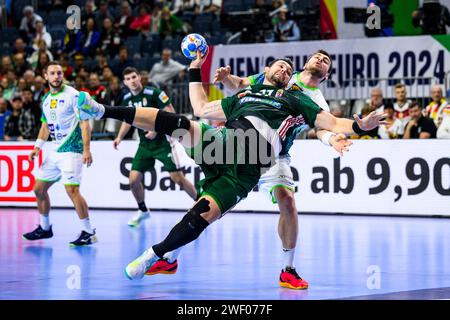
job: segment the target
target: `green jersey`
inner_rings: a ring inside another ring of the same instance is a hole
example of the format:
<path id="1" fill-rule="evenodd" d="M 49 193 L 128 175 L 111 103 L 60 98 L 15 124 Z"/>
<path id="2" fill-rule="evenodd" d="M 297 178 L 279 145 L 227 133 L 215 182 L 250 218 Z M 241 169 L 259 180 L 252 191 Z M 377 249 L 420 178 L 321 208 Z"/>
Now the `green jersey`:
<path id="1" fill-rule="evenodd" d="M 155 108 L 162 109 L 171 104 L 170 98 L 166 94 L 165 92 L 159 89 L 152 87 L 144 87 L 142 91 L 138 94 L 134 95 L 130 92 L 125 95 L 123 99 L 122 104 L 127 106 L 136 108 L 141 107 L 151 107 Z M 147 139 L 145 135 L 147 132 L 141 129 L 138 129 L 138 133 L 140 138 L 140 145 L 144 144 L 147 146 L 153 146 L 160 143 L 164 141 L 167 142 L 165 135 L 159 134 L 152 140 Z"/>
<path id="2" fill-rule="evenodd" d="M 270 128 L 276 131 L 281 140 L 281 148 L 280 155 L 287 153 L 288 149 L 287 145 L 291 143 L 291 136 L 290 132 L 293 128 L 303 124 L 307 124 L 313 128 L 317 114 L 322 110 L 311 98 L 297 90 L 287 90 L 268 85 L 254 84 L 236 94 L 222 100 L 222 107 L 227 119 L 232 120 L 242 117 L 247 117 L 252 116 L 260 119 L 268 124 Z"/>

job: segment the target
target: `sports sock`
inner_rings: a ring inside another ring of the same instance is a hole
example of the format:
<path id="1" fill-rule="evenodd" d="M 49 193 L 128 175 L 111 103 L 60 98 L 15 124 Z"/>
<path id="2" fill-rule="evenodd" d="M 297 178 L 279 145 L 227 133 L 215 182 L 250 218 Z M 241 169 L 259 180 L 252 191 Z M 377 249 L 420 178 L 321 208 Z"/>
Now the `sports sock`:
<path id="1" fill-rule="evenodd" d="M 45 215 L 41 214 L 40 217 L 40 226 L 41 226 L 43 230 L 48 231 L 50 228 L 49 214 Z"/>
<path id="2" fill-rule="evenodd" d="M 284 268 L 287 267 L 293 268 L 293 263 L 295 251 L 295 248 L 291 249 L 287 249 L 283 248 L 283 256 Z"/>
<path id="3" fill-rule="evenodd" d="M 147 209 L 145 202 L 140 202 L 142 203 L 138 203 L 138 207 L 140 211 L 141 210 L 142 212 L 146 212 L 148 211 L 148 207 Z"/>
<path id="4" fill-rule="evenodd" d="M 90 219 L 88 218 L 83 218 L 85 219 L 80 219 L 80 221 L 82 225 L 82 229 L 87 232 L 91 234 L 93 233 L 93 230 L 90 223 Z"/>

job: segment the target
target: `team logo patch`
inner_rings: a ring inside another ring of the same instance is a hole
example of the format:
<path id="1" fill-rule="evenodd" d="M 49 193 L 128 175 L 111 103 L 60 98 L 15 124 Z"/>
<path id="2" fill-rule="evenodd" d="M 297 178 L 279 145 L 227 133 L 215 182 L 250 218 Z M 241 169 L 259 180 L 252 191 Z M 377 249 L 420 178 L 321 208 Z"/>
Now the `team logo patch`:
<path id="1" fill-rule="evenodd" d="M 282 89 L 280 89 L 276 92 L 275 97 L 280 97 L 284 94 L 284 90 Z"/>
<path id="2" fill-rule="evenodd" d="M 301 88 L 301 87 L 294 83 L 290 88 L 290 90 L 299 91 L 303 91 Z"/>
<path id="3" fill-rule="evenodd" d="M 64 104 L 64 100 L 59 100 L 58 103 L 59 105 L 63 105 Z"/>
<path id="4" fill-rule="evenodd" d="M 169 98 L 164 91 L 162 91 L 159 96 L 159 99 L 164 103 L 166 103 L 169 99 Z"/>
<path id="5" fill-rule="evenodd" d="M 240 98 L 245 97 L 248 93 L 252 93 L 251 92 L 250 90 L 247 90 L 238 94 L 238 98 Z"/>
<path id="6" fill-rule="evenodd" d="M 51 99 L 50 106 L 51 109 L 55 109 L 57 106 L 57 104 L 58 100 L 56 99 Z"/>

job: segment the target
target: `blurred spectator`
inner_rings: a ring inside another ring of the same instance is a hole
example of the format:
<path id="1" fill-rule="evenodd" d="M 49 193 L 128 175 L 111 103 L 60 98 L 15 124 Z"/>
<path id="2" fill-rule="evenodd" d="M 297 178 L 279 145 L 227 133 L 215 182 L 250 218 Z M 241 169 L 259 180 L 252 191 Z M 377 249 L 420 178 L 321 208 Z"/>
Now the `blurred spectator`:
<path id="1" fill-rule="evenodd" d="M 123 91 L 120 87 L 121 83 L 118 77 L 113 77 L 110 81 L 104 97 L 104 104 L 112 106 L 119 106 L 122 101 L 123 97 Z M 105 122 L 104 131 L 106 132 L 113 133 L 114 135 L 118 133 L 120 127 L 122 122 L 117 120 L 108 118 Z"/>
<path id="2" fill-rule="evenodd" d="M 90 72 L 95 72 L 99 74 L 102 74 L 103 70 L 103 68 L 108 66 L 108 60 L 106 54 L 102 53 L 98 53 L 95 58 L 96 58 L 97 64 L 95 67 L 91 68 Z"/>
<path id="3" fill-rule="evenodd" d="M 150 33 L 153 34 L 158 34 L 161 21 L 162 14 L 162 10 L 160 6 L 161 5 L 155 5 L 152 11 L 151 24 L 150 29 Z"/>
<path id="4" fill-rule="evenodd" d="M 137 31 L 135 32 L 139 32 L 146 37 L 148 36 L 150 32 L 151 20 L 150 7 L 146 4 L 141 4 L 139 7 L 139 15 L 133 21 L 130 26 L 131 29 Z"/>
<path id="5" fill-rule="evenodd" d="M 159 89 L 159 85 L 155 82 L 151 81 L 149 74 L 149 72 L 145 70 L 141 70 L 139 74 L 141 77 L 141 82 L 142 86 L 150 86 L 155 87 Z"/>
<path id="6" fill-rule="evenodd" d="M 373 111 L 382 112 L 384 111 L 383 94 L 381 89 L 379 88 L 373 88 L 371 91 L 370 102 L 370 106 L 372 110 Z"/>
<path id="7" fill-rule="evenodd" d="M 411 100 L 407 99 L 407 95 L 406 86 L 403 84 L 396 84 L 394 88 L 394 89 L 396 100 L 394 103 L 395 117 L 401 121 L 403 125 L 404 128 L 409 120 L 409 105 L 411 104 Z"/>
<path id="8" fill-rule="evenodd" d="M 197 6 L 196 9 L 196 13 L 212 13 L 219 14 L 221 10 L 222 4 L 222 0 L 197 0 L 196 2 Z"/>
<path id="9" fill-rule="evenodd" d="M 74 88 L 79 91 L 82 91 L 89 92 L 89 90 L 90 89 L 86 88 L 86 82 L 85 77 L 81 76 L 82 75 L 78 75 L 75 77 L 74 84 Z"/>
<path id="10" fill-rule="evenodd" d="M 42 52 L 46 53 L 49 59 L 49 61 L 53 61 L 53 55 L 47 47 L 45 41 L 41 40 L 38 41 L 38 42 L 33 45 L 33 49 L 35 50 L 28 59 L 28 61 L 32 69 L 36 69 L 38 63 L 39 57 Z"/>
<path id="11" fill-rule="evenodd" d="M 79 53 L 74 56 L 74 70 L 76 75 L 78 75 L 79 74 L 81 70 L 86 68 L 85 65 L 85 57 L 83 56 L 84 55 Z"/>
<path id="12" fill-rule="evenodd" d="M 198 3 L 197 5 L 198 0 L 175 0 L 173 3 L 173 9 L 170 13 L 180 16 L 185 13 L 193 13 L 197 10 L 198 12 Z"/>
<path id="13" fill-rule="evenodd" d="M 33 70 L 29 69 L 25 71 L 23 77 L 26 82 L 26 86 L 29 87 L 31 87 L 33 85 L 35 77 L 35 74 Z"/>
<path id="14" fill-rule="evenodd" d="M 133 66 L 133 61 L 127 56 L 129 55 L 127 47 L 123 46 L 119 49 L 119 59 L 114 61 L 111 66 L 113 71 L 115 75 L 121 75 L 124 69 L 129 66 Z"/>
<path id="15" fill-rule="evenodd" d="M 173 82 L 174 78 L 178 76 L 180 79 L 184 76 L 187 66 L 183 65 L 176 61 L 172 60 L 172 50 L 165 48 L 161 55 L 161 62 L 155 63 L 152 68 L 150 72 L 150 79 L 158 84 L 163 90 L 167 89 L 165 87 Z"/>
<path id="16" fill-rule="evenodd" d="M 256 0 L 255 3 L 254 9 L 255 9 L 269 13 L 272 9 L 272 6 L 268 4 L 267 4 L 265 0 Z"/>
<path id="17" fill-rule="evenodd" d="M 394 114 L 394 109 L 392 105 L 388 104 L 384 106 L 383 110 L 387 115 L 385 120 L 389 123 L 386 125 L 380 125 L 378 128 L 378 136 L 382 139 L 393 139 L 400 138 L 403 134 L 403 124 L 397 119 L 395 119 Z"/>
<path id="18" fill-rule="evenodd" d="M 17 76 L 20 77 L 22 77 L 26 70 L 27 70 L 31 67 L 25 59 L 25 57 L 22 53 L 18 53 L 13 56 L 13 58 L 14 68 Z"/>
<path id="19" fill-rule="evenodd" d="M 95 16 L 96 24 L 99 26 L 103 26 L 104 24 L 104 20 L 108 18 L 109 19 L 111 20 L 111 24 L 114 20 L 114 19 L 112 15 L 109 10 L 108 6 L 108 2 L 104 0 L 101 0 L 99 4 L 99 7 L 97 12 L 95 12 Z"/>
<path id="20" fill-rule="evenodd" d="M 443 110 L 449 105 L 443 96 L 443 92 L 441 86 L 437 85 L 433 85 L 431 88 L 431 97 L 432 101 L 431 102 L 425 109 L 425 116 L 427 116 L 433 120 L 436 125 L 438 125 L 439 117 L 442 116 Z"/>
<path id="21" fill-rule="evenodd" d="M 13 141 L 15 140 L 20 141 L 26 139 L 32 139 L 33 135 L 34 121 L 33 117 L 31 113 L 23 110 L 23 104 L 21 96 L 14 96 L 12 100 L 12 113 L 5 119 L 4 134 L 4 139 L 7 141 Z"/>
<path id="22" fill-rule="evenodd" d="M 70 65 L 69 60 L 67 56 L 67 54 L 63 53 L 65 54 L 61 54 L 59 60 L 60 63 L 64 74 L 64 78 L 69 81 L 73 81 L 75 76 L 75 72 L 74 68 Z"/>
<path id="23" fill-rule="evenodd" d="M 3 88 L 3 95 L 2 93 L 3 98 L 8 99 L 6 100 L 11 100 L 16 90 L 16 76 L 14 71 L 13 70 L 9 70 L 6 74 L 6 76 L 2 78 L 0 84 Z"/>
<path id="24" fill-rule="evenodd" d="M 442 119 L 441 123 L 440 123 L 436 134 L 437 138 L 442 139 L 450 139 L 450 108 L 448 105 L 447 108 L 443 111 L 442 115 Z"/>
<path id="25" fill-rule="evenodd" d="M 45 80 L 42 76 L 38 75 L 37 75 L 34 80 L 33 87 L 32 85 L 33 95 L 33 101 L 34 101 L 40 104 L 42 99 L 45 94 Z"/>
<path id="26" fill-rule="evenodd" d="M 278 13 L 278 19 L 279 19 L 274 28 L 275 41 L 277 42 L 300 41 L 300 30 L 298 26 L 295 21 L 287 18 L 288 10 L 283 8 Z"/>
<path id="27" fill-rule="evenodd" d="M 110 66 L 104 66 L 102 71 L 101 74 L 101 80 L 105 83 L 110 83 L 111 79 L 115 77 L 113 72 Z"/>
<path id="28" fill-rule="evenodd" d="M 115 25 L 116 31 L 117 29 L 119 33 L 122 38 L 126 38 L 130 36 L 135 35 L 136 32 L 130 27 L 134 20 L 130 4 L 126 1 L 123 1 L 120 6 L 120 16 L 119 16 Z"/>
<path id="29" fill-rule="evenodd" d="M 41 40 L 45 41 L 47 48 L 51 48 L 52 42 L 52 38 L 50 34 L 46 31 L 45 26 L 43 21 L 37 21 L 36 24 L 36 31 L 31 44 L 35 45 L 36 43 L 36 47 L 39 47 L 38 44 Z"/>
<path id="30" fill-rule="evenodd" d="M 7 72 L 10 70 L 14 70 L 14 68 L 11 57 L 9 55 L 5 55 L 3 56 L 2 56 L 0 68 L 0 78 L 6 76 Z"/>
<path id="31" fill-rule="evenodd" d="M 113 28 L 113 21 L 110 17 L 106 17 L 103 21 L 103 27 L 101 35 L 100 49 L 102 53 L 108 54 L 112 57 L 116 56 L 122 43 L 120 37 L 119 33 L 116 32 Z"/>
<path id="32" fill-rule="evenodd" d="M 35 70 L 35 74 L 39 75 L 43 75 L 43 72 L 46 65 L 51 61 L 50 57 L 48 53 L 43 51 L 38 51 L 38 59 Z"/>
<path id="33" fill-rule="evenodd" d="M 16 90 L 14 94 L 22 96 L 23 92 L 27 87 L 27 85 L 25 79 L 22 77 L 20 77 L 17 81 L 17 85 Z"/>
<path id="34" fill-rule="evenodd" d="M 76 42 L 77 36 L 80 31 L 76 29 L 72 30 L 67 30 L 67 31 L 64 37 L 62 46 L 63 46 L 60 50 L 70 55 L 68 56 L 73 56 L 76 52 L 75 50 L 76 46 Z"/>
<path id="35" fill-rule="evenodd" d="M 99 47 L 100 41 L 100 33 L 97 28 L 94 18 L 88 18 L 85 30 L 77 33 L 75 48 L 75 51 L 82 54 L 86 56 L 94 57 L 96 53 L 97 48 Z"/>
<path id="36" fill-rule="evenodd" d="M 422 34 L 428 35 L 441 34 L 446 34 L 446 26 L 450 26 L 450 14 L 448 8 L 440 4 L 439 0 L 424 0 L 423 6 L 418 9 L 412 13 L 412 22 L 415 27 L 422 27 Z"/>
<path id="37" fill-rule="evenodd" d="M 23 39 L 19 37 L 14 41 L 14 45 L 12 49 L 12 54 L 22 53 L 26 58 L 31 54 L 31 48 L 27 47 L 27 46 Z"/>
<path id="38" fill-rule="evenodd" d="M 102 102 L 105 92 L 105 88 L 104 86 L 100 84 L 99 75 L 96 73 L 90 73 L 89 77 L 88 90 L 89 93 L 95 101 Z"/>
<path id="39" fill-rule="evenodd" d="M 36 22 L 38 21 L 42 21 L 42 18 L 34 12 L 34 10 L 32 6 L 25 6 L 23 9 L 23 15 L 24 15 L 21 21 L 19 29 L 21 36 L 26 42 L 29 42 L 34 36 L 36 29 Z"/>
<path id="40" fill-rule="evenodd" d="M 409 106 L 409 115 L 410 119 L 405 128 L 403 139 L 423 139 L 436 138 L 436 134 L 437 130 L 436 126 L 433 121 L 433 120 L 427 117 L 423 116 L 421 104 L 420 106 L 417 102 L 412 102 Z"/>
<path id="41" fill-rule="evenodd" d="M 84 30 L 86 29 L 87 20 L 91 18 L 95 20 L 96 17 L 94 12 L 96 7 L 95 6 L 95 1 L 93 0 L 87 0 L 81 12 L 81 29 Z"/>
<path id="42" fill-rule="evenodd" d="M 0 140 L 3 140 L 4 138 L 4 133 L 5 121 L 7 117 L 11 114 L 11 111 L 8 110 L 8 104 L 7 100 L 1 97 L 0 98 Z"/>
<path id="43" fill-rule="evenodd" d="M 32 115 L 34 122 L 32 131 L 31 135 L 31 139 L 36 139 L 41 126 L 41 120 L 42 111 L 39 103 L 33 100 L 33 94 L 31 89 L 27 87 L 22 92 L 23 108 L 24 112 L 28 112 Z"/>
<path id="44" fill-rule="evenodd" d="M 179 35 L 181 36 L 186 34 L 188 29 L 187 25 L 179 18 L 171 13 L 169 7 L 164 7 L 161 12 L 161 18 L 159 27 L 158 31 L 162 39 Z"/>

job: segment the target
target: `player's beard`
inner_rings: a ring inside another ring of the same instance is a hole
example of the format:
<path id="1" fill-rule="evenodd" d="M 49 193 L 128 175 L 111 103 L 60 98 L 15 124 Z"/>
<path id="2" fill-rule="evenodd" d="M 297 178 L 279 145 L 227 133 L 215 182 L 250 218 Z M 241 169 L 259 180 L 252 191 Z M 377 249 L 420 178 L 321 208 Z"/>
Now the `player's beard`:
<path id="1" fill-rule="evenodd" d="M 326 75 L 326 72 L 323 72 L 321 68 L 318 68 L 314 66 L 311 66 L 306 69 L 311 75 L 317 78 L 323 79 Z"/>
<path id="2" fill-rule="evenodd" d="M 60 89 L 63 83 L 62 79 L 61 81 L 58 82 L 59 84 L 55 86 L 54 83 L 56 82 L 50 83 L 49 81 L 49 85 L 51 89 L 55 90 L 55 91 Z"/>
<path id="3" fill-rule="evenodd" d="M 270 76 L 268 80 L 273 83 L 275 87 L 279 88 L 283 88 L 288 84 L 284 82 L 283 81 L 283 80 L 275 74 L 274 74 Z"/>

